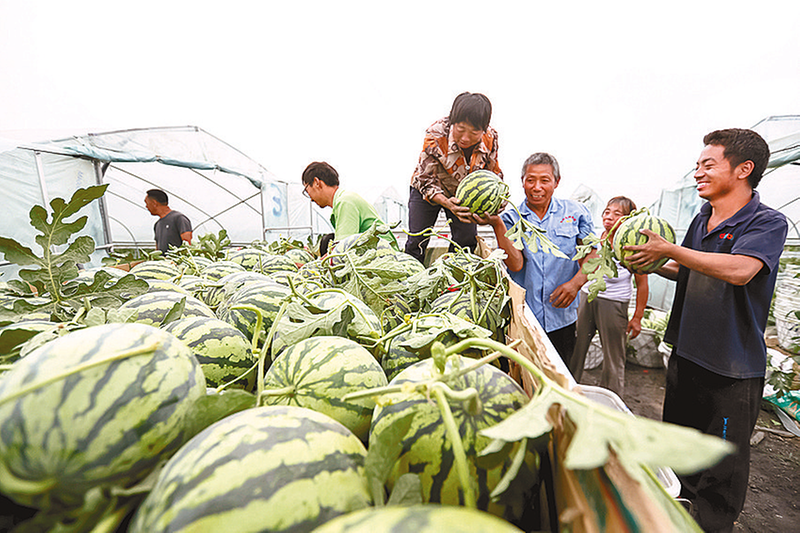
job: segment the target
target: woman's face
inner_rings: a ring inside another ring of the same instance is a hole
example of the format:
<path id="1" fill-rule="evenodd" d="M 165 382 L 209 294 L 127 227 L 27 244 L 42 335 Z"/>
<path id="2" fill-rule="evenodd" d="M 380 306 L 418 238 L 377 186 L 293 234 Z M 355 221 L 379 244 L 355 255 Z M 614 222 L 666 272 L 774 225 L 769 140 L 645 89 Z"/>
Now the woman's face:
<path id="1" fill-rule="evenodd" d="M 602 218 L 603 226 L 606 231 L 609 231 L 620 218 L 627 215 L 619 204 L 613 203 L 609 203 L 606 207 L 602 214 Z"/>

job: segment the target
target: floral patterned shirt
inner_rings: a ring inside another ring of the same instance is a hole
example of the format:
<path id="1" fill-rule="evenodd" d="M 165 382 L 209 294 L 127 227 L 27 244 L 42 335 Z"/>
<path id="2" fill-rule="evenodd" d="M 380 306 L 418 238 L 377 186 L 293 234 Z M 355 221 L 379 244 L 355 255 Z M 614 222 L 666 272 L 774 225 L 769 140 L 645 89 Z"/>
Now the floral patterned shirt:
<path id="1" fill-rule="evenodd" d="M 436 193 L 442 193 L 449 198 L 454 196 L 459 183 L 466 175 L 475 170 L 483 169 L 492 171 L 502 178 L 502 172 L 498 163 L 498 136 L 495 130 L 489 126 L 473 150 L 469 163 L 467 162 L 463 152 L 452 137 L 449 119 L 446 117 L 437 121 L 427 129 L 419 162 L 411 180 L 411 186 L 419 191 L 428 202 Z"/>

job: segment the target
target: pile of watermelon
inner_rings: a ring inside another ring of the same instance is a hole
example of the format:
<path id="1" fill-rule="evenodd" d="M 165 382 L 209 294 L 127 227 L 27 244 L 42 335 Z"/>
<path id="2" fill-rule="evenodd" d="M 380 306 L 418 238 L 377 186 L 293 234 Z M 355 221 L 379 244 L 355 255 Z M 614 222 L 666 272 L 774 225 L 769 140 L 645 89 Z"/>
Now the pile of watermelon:
<path id="1" fill-rule="evenodd" d="M 505 339 L 510 317 L 508 283 L 497 260 L 482 259 L 463 250 L 445 255 L 428 268 L 386 244 L 377 227 L 335 244 L 322 259 L 298 244 L 278 254 L 264 242 L 228 252 L 221 258 L 183 256 L 142 262 L 127 273 L 108 267 L 80 272 L 80 279 L 91 284 L 100 271 L 114 281 L 130 275 L 147 283 L 144 294 L 119 295 L 126 301 L 115 310 L 84 314 L 67 324 L 35 310 L 0 328 L 4 372 L 0 376 L 0 501 L 16 511 L 0 519 L 0 528 L 16 526 L 21 531 L 313 531 L 381 531 L 407 522 L 410 531 L 445 531 L 443 524 L 470 524 L 470 531 L 512 531 L 538 503 L 538 455 L 536 449 L 509 449 L 480 458 L 489 442 L 477 432 L 504 419 L 528 401 L 519 385 L 495 365 L 488 364 L 448 382 L 455 394 L 475 390 L 471 400 L 448 399 L 467 457 L 470 493 L 474 491 L 477 509 L 466 509 L 464 488 L 454 469 L 452 436 L 447 436 L 440 409 L 413 386 L 464 367 L 469 360 L 455 354 L 443 368 L 434 358 L 435 346 L 451 346 L 467 338 Z M 503 490 L 511 469 L 518 473 L 513 491 Z M 487 354 L 474 348 L 461 354 L 473 358 Z"/>

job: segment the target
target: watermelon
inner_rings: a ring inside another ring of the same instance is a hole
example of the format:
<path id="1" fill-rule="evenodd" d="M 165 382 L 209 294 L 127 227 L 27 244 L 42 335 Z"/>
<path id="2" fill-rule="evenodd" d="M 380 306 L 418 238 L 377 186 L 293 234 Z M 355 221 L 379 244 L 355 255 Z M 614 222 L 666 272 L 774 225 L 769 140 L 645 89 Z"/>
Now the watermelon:
<path id="1" fill-rule="evenodd" d="M 273 255 L 268 252 L 257 248 L 243 248 L 241 249 L 232 251 L 227 255 L 227 260 L 240 265 L 247 270 L 254 271 L 261 271 L 262 262 L 269 259 Z"/>
<path id="2" fill-rule="evenodd" d="M 214 312 L 206 305 L 196 298 L 172 291 L 157 291 L 144 294 L 131 299 L 120 306 L 120 311 L 134 309 L 139 313 L 134 321 L 159 327 L 169 311 L 185 297 L 185 304 L 183 316 L 200 316 L 215 317 Z"/>
<path id="3" fill-rule="evenodd" d="M 314 260 L 314 256 L 308 251 L 304 249 L 300 248 L 291 248 L 286 251 L 284 255 L 290 259 L 299 267 L 306 263 Z"/>
<path id="4" fill-rule="evenodd" d="M 209 387 L 219 387 L 244 375 L 253 368 L 258 358 L 253 355 L 249 339 L 233 326 L 216 318 L 195 316 L 182 318 L 166 324 L 162 329 L 174 335 L 191 349 L 201 366 Z M 232 386 L 252 390 L 255 380 L 255 372 L 251 371 L 245 379 L 239 380 Z"/>
<path id="5" fill-rule="evenodd" d="M 509 198 L 509 187 L 496 173 L 481 169 L 470 173 L 460 181 L 454 196 L 459 200 L 459 205 L 466 207 L 473 213 L 480 215 L 495 215 L 506 200 Z"/>
<path id="6" fill-rule="evenodd" d="M 204 278 L 213 281 L 218 281 L 224 277 L 232 273 L 245 271 L 246 269 L 240 265 L 231 261 L 217 261 L 205 267 L 201 270 L 199 275 Z"/>
<path id="7" fill-rule="evenodd" d="M 644 212 L 624 220 L 616 229 L 613 240 L 613 252 L 618 261 L 626 267 L 630 266 L 625 259 L 636 252 L 623 250 L 624 246 L 642 245 L 650 239 L 639 230 L 648 229 L 672 243 L 676 243 L 676 235 L 674 230 L 665 219 Z M 645 267 L 638 269 L 639 272 L 648 273 L 655 271 L 667 262 L 668 258 L 663 258 Z"/>
<path id="8" fill-rule="evenodd" d="M 149 286 L 148 293 L 163 291 L 170 291 L 185 295 L 191 295 L 190 291 L 171 281 L 156 279 L 147 279 L 146 281 Z"/>
<path id="9" fill-rule="evenodd" d="M 375 403 L 371 398 L 349 401 L 342 401 L 343 395 L 376 387 L 386 386 L 388 382 L 382 369 L 370 352 L 354 341 L 343 337 L 323 336 L 306 339 L 288 347 L 272 363 L 265 377 L 265 390 L 275 392 L 264 397 L 264 403 L 271 405 L 294 405 L 311 409 L 327 415 L 341 423 L 363 441 L 367 439 L 372 413 Z"/>
<path id="10" fill-rule="evenodd" d="M 227 533 L 290 532 L 304 533 L 340 515 L 368 507 L 371 503 L 364 472 L 366 452 L 363 444 L 345 427 L 323 414 L 296 406 L 266 406 L 238 412 L 208 427 L 191 440 L 167 462 L 158 477 L 154 487 L 133 517 L 129 533 L 155 533 L 185 531 L 223 531 Z"/>
<path id="11" fill-rule="evenodd" d="M 75 331 L 48 343 L 16 362 L 0 381 L 0 462 L 15 478 L 48 484 L 42 493 L 30 493 L 20 489 L 6 476 L 0 476 L 0 492 L 23 505 L 42 508 L 52 505 L 81 505 L 85 492 L 94 487 L 129 486 L 142 479 L 161 461 L 166 459 L 188 440 L 186 424 L 193 403 L 206 394 L 206 383 L 199 365 L 189 349 L 169 333 L 146 325 L 125 323 L 97 326 Z"/>
<path id="12" fill-rule="evenodd" d="M 451 446 L 437 402 L 433 402 L 422 392 L 389 394 L 375 409 L 370 432 L 371 439 L 391 430 L 395 421 L 412 412 L 416 412 L 410 428 L 402 441 L 402 450 L 388 480 L 390 490 L 400 475 L 410 472 L 417 473 L 422 483 L 423 501 L 453 505 L 464 504 Z M 477 404 L 448 400 L 463 443 L 469 466 L 473 488 L 477 490 L 478 508 L 510 519 L 511 508 L 490 501 L 490 494 L 511 464 L 511 458 L 488 465 L 478 462 L 478 456 L 491 440 L 478 434 L 480 430 L 495 425 L 522 407 L 528 398 L 518 384 L 502 371 L 490 365 L 483 366 L 447 383 L 455 392 L 471 388 L 478 390 L 479 400 Z M 407 368 L 391 381 L 389 385 L 400 385 L 428 381 L 434 376 L 433 359 L 426 359 Z M 523 468 L 528 468 L 535 477 L 537 457 L 534 452 L 527 452 Z M 448 361 L 446 372 L 456 366 L 466 366 L 468 362 L 456 356 Z"/>
<path id="13" fill-rule="evenodd" d="M 466 289 L 445 292 L 434 300 L 431 304 L 430 313 L 448 312 L 484 328 L 492 332 L 492 338 L 500 342 L 505 342 L 505 326 L 510 316 L 510 309 L 503 309 L 503 301 L 498 297 L 487 300 L 492 295 L 487 291 L 476 291 L 474 306 L 470 290 Z"/>
<path id="14" fill-rule="evenodd" d="M 234 293 L 241 288 L 253 282 L 260 282 L 268 280 L 267 276 L 256 272 L 246 271 L 241 271 L 227 275 L 215 282 L 208 282 L 201 296 L 202 300 L 213 309 L 217 308 Z"/>
<path id="15" fill-rule="evenodd" d="M 135 265 L 130 269 L 130 273 L 135 275 L 141 279 L 151 279 L 172 280 L 181 274 L 180 270 L 173 262 L 165 260 L 159 260 L 157 261 L 145 261 Z"/>
<path id="16" fill-rule="evenodd" d="M 427 504 L 419 504 L 410 506 L 395 505 L 363 509 L 335 518 L 314 530 L 314 533 L 518 533 L 522 531 L 508 522 L 488 513 L 464 507 Z"/>
<path id="17" fill-rule="evenodd" d="M 263 318 L 263 326 L 259 335 L 260 343 L 266 339 L 266 334 L 271 327 L 284 300 L 292 294 L 288 288 L 270 281 L 255 282 L 237 291 L 221 305 L 217 309 L 217 317 L 231 324 L 248 337 L 252 339 L 255 331 L 257 316 L 254 311 L 247 309 L 234 309 L 235 306 L 244 305 L 254 306 L 260 310 Z"/>

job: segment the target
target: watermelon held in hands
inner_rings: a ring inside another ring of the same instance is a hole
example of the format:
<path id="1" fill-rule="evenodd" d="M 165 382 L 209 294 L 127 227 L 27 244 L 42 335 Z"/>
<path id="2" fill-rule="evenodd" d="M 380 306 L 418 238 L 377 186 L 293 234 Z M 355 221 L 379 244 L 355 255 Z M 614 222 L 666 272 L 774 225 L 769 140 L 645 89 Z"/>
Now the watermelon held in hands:
<path id="1" fill-rule="evenodd" d="M 496 174 L 488 170 L 477 170 L 464 177 L 459 184 L 455 196 L 459 201 L 459 205 L 466 207 L 473 213 L 479 215 L 495 215 L 509 197 L 509 189 L 507 184 Z"/>
<path id="2" fill-rule="evenodd" d="M 627 258 L 636 252 L 623 250 L 625 246 L 641 245 L 647 242 L 649 237 L 639 231 L 647 228 L 671 243 L 676 243 L 676 235 L 674 230 L 666 220 L 660 217 L 644 212 L 623 220 L 615 231 L 613 242 L 613 254 L 622 265 L 629 268 Z M 667 262 L 667 258 L 663 258 L 643 268 L 637 268 L 638 272 L 648 273 L 653 272 L 661 267 Z"/>

